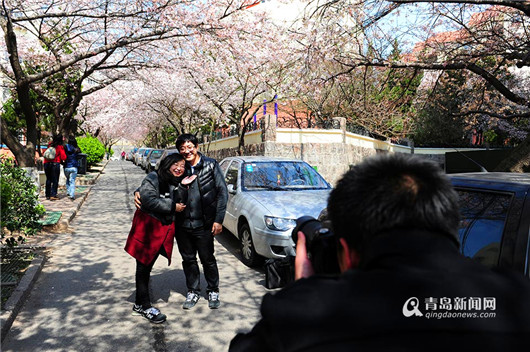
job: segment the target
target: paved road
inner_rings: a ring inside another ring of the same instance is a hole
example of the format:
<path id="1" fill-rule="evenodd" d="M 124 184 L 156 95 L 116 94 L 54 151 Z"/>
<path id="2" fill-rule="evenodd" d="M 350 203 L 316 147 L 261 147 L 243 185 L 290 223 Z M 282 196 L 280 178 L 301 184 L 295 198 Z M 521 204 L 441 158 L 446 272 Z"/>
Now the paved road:
<path id="1" fill-rule="evenodd" d="M 113 161 L 108 164 L 71 225 L 71 232 L 60 235 L 50 243 L 51 253 L 28 299 L 15 321 L 2 346 L 3 351 L 198 351 L 226 351 L 230 341 L 237 331 L 249 329 L 259 317 L 259 306 L 262 296 L 268 291 L 264 286 L 263 273 L 247 268 L 233 255 L 234 238 L 229 234 L 220 234 L 216 243 L 216 253 L 220 274 L 221 307 L 217 310 L 208 309 L 203 287 L 203 296 L 194 309 L 186 311 L 181 308 L 186 290 L 180 255 L 175 245 L 171 266 L 167 267 L 167 259 L 160 257 L 153 269 L 151 281 L 152 300 L 168 317 L 167 323 L 157 325 L 152 324 L 142 317 L 130 315 L 135 293 L 134 279 L 135 261 L 123 249 L 131 223 L 134 210 L 132 193 L 146 174 L 130 162 Z"/>

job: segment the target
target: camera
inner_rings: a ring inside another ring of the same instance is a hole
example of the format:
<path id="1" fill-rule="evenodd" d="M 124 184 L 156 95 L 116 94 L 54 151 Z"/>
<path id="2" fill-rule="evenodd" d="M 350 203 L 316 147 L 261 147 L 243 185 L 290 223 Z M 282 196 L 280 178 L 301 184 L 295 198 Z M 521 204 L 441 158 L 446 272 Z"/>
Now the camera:
<path id="1" fill-rule="evenodd" d="M 300 231 L 305 235 L 307 252 L 316 274 L 336 274 L 340 273 L 337 255 L 337 245 L 335 237 L 329 226 L 323 226 L 327 222 L 322 222 L 310 216 L 302 216 L 296 220 L 296 225 L 291 234 L 293 240 L 296 246 L 298 238 L 298 232 Z"/>

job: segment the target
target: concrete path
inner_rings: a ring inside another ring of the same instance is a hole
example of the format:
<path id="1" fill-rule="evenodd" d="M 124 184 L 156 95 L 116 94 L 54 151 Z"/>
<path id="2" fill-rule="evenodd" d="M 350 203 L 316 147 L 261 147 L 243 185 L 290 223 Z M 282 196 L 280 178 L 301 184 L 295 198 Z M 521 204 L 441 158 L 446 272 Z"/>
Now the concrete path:
<path id="1" fill-rule="evenodd" d="M 194 309 L 187 311 L 181 308 L 186 292 L 185 280 L 178 251 L 175 245 L 171 266 L 167 267 L 167 259 L 160 257 L 154 267 L 151 279 L 152 301 L 169 318 L 165 324 L 154 325 L 142 317 L 130 315 L 135 293 L 134 275 L 136 261 L 123 250 L 134 212 L 132 193 L 146 175 L 141 169 L 126 161 L 110 161 L 90 192 L 83 205 L 71 223 L 69 231 L 58 235 L 48 246 L 50 254 L 26 302 L 13 324 L 2 345 L 2 351 L 187 351 L 226 351 L 230 341 L 239 330 L 248 331 L 259 318 L 259 305 L 264 294 L 269 291 L 264 286 L 264 273 L 245 267 L 237 258 L 236 241 L 230 234 L 217 235 L 216 252 L 220 274 L 221 307 L 217 310 L 208 309 L 203 287 L 203 296 Z"/>

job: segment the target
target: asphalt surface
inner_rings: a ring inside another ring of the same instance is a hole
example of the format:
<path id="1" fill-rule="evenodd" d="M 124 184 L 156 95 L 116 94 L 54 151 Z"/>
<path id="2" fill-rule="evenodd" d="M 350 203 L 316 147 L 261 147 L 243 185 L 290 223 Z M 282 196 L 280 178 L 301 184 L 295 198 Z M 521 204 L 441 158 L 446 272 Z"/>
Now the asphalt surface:
<path id="1" fill-rule="evenodd" d="M 205 280 L 202 276 L 203 289 L 202 297 L 192 310 L 182 310 L 186 292 L 185 280 L 180 255 L 175 244 L 171 267 L 162 256 L 157 261 L 151 274 L 151 297 L 154 305 L 169 317 L 165 323 L 154 325 L 141 316 L 131 315 L 135 294 L 135 260 L 123 250 L 134 212 L 133 192 L 145 176 L 143 170 L 127 161 L 110 161 L 90 191 L 65 232 L 57 234 L 47 245 L 49 255 L 29 295 L 13 323 L 2 344 L 2 351 L 219 351 L 227 351 L 230 341 L 238 331 L 248 331 L 259 318 L 259 307 L 263 295 L 270 291 L 265 288 L 263 272 L 248 268 L 238 260 L 237 241 L 230 233 L 218 234 L 215 247 L 220 275 L 220 290 L 221 308 L 210 311 L 205 296 Z"/>

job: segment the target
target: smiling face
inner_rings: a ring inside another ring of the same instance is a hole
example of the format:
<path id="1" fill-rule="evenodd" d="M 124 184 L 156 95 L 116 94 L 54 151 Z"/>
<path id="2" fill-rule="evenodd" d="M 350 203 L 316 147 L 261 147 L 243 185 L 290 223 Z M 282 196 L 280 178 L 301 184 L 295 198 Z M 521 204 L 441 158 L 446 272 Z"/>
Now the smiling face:
<path id="1" fill-rule="evenodd" d="M 185 170 L 185 161 L 183 160 L 181 160 L 171 165 L 169 169 L 170 174 L 174 176 L 175 177 L 180 177 L 184 174 Z"/>
<path id="2" fill-rule="evenodd" d="M 186 141 L 186 142 L 182 144 L 179 148 L 179 153 L 183 156 L 185 160 L 191 164 L 193 166 L 195 166 L 198 162 L 200 158 L 198 154 L 198 151 L 196 146 L 190 141 Z"/>

